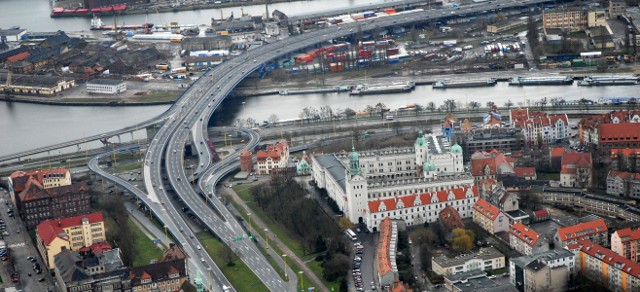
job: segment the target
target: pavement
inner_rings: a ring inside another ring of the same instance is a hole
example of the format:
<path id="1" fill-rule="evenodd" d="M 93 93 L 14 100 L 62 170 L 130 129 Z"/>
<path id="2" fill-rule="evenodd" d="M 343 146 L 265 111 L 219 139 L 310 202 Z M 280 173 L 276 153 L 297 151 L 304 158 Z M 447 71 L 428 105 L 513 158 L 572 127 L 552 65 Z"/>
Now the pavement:
<path id="1" fill-rule="evenodd" d="M 361 233 L 355 232 L 359 242 L 361 242 L 364 247 L 364 252 L 361 257 L 362 258 L 360 270 L 363 284 L 365 291 L 371 291 L 371 282 L 376 283 L 376 287 L 380 287 L 376 276 L 377 271 L 375 267 L 376 239 L 378 238 L 377 234 L 369 233 Z M 351 287 L 353 287 L 353 276 L 350 280 Z"/>

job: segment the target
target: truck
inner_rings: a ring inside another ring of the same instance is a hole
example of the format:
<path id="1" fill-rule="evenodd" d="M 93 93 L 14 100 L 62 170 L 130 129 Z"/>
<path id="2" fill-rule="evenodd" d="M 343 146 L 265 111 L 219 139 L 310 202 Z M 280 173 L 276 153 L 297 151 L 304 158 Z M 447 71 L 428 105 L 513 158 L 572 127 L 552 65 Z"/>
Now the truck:
<path id="1" fill-rule="evenodd" d="M 187 68 L 185 67 L 179 67 L 177 68 L 171 69 L 171 73 L 185 73 L 187 72 Z"/>
<path id="2" fill-rule="evenodd" d="M 162 64 L 156 64 L 155 67 L 156 69 L 161 70 L 168 70 L 170 69 L 169 65 L 165 63 L 160 63 Z"/>

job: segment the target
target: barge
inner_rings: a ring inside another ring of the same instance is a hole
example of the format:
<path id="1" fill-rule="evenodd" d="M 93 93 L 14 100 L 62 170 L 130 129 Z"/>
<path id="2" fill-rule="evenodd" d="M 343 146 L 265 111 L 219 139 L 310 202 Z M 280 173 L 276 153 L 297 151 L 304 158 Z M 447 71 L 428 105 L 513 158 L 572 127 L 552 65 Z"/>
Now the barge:
<path id="1" fill-rule="evenodd" d="M 580 86 L 599 86 L 620 85 L 638 85 L 638 78 L 633 76 L 587 76 L 577 84 Z"/>
<path id="2" fill-rule="evenodd" d="M 568 76 L 543 77 L 522 77 L 514 77 L 509 80 L 509 85 L 515 86 L 538 85 L 569 85 L 573 84 L 573 78 Z"/>
<path id="3" fill-rule="evenodd" d="M 497 80 L 492 78 L 487 80 L 465 81 L 456 82 L 444 81 L 437 81 L 433 84 L 433 88 L 436 89 L 458 88 L 479 87 L 496 86 Z"/>
<path id="4" fill-rule="evenodd" d="M 348 94 L 353 95 L 364 95 L 379 94 L 398 93 L 411 92 L 415 87 L 415 82 L 407 82 L 405 83 L 397 83 L 386 85 L 358 85 Z"/>

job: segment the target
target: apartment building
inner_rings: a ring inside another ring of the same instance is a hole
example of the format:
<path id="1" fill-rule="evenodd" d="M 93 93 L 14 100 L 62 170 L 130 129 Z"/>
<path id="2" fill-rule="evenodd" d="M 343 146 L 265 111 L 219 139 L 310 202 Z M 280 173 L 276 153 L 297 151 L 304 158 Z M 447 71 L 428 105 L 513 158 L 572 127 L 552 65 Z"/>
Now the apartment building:
<path id="1" fill-rule="evenodd" d="M 472 217 L 474 222 L 478 224 L 484 229 L 491 234 L 494 234 L 500 232 L 507 231 L 509 227 L 509 221 L 506 215 L 495 206 L 486 201 L 482 199 L 478 199 L 473 207 L 473 212 Z"/>
<path id="2" fill-rule="evenodd" d="M 376 268 L 379 286 L 390 286 L 398 276 L 398 271 L 395 259 L 396 258 L 397 238 L 397 234 L 398 230 L 397 223 L 392 221 L 388 216 L 379 224 L 379 229 L 380 233 L 378 242 L 376 248 Z"/>
<path id="3" fill-rule="evenodd" d="M 480 152 L 489 152 L 496 149 L 504 153 L 509 153 L 522 150 L 525 148 L 525 140 L 522 131 L 510 127 L 508 128 L 484 129 L 456 132 L 454 138 L 456 143 L 457 143 L 464 148 L 463 156 L 465 161 L 470 160 L 473 153 Z"/>
<path id="4" fill-rule="evenodd" d="M 566 249 L 556 249 L 524 256 L 512 258 L 509 259 L 509 271 L 510 281 L 520 292 L 529 291 L 567 291 L 569 279 L 577 274 L 578 267 L 576 265 L 576 255 L 572 252 Z"/>
<path id="5" fill-rule="evenodd" d="M 578 31 L 589 27 L 602 26 L 606 25 L 605 13 L 604 10 L 589 10 L 585 8 L 561 8 L 548 11 L 543 9 L 543 29 L 556 28 L 565 29 L 571 31 Z"/>
<path id="6" fill-rule="evenodd" d="M 554 236 L 554 241 L 556 248 L 564 247 L 570 244 L 579 242 L 577 240 L 587 240 L 604 245 L 608 245 L 608 229 L 606 223 L 603 219 L 597 219 L 599 220 L 581 223 L 575 225 L 562 228 L 558 228 Z"/>
<path id="7" fill-rule="evenodd" d="M 638 255 L 638 250 L 640 243 L 640 229 L 625 228 L 620 230 L 615 231 L 611 236 L 611 249 L 618 254 L 636 263 L 640 262 L 640 258 Z"/>
<path id="8" fill-rule="evenodd" d="M 268 145 L 266 150 L 260 150 L 256 152 L 256 170 L 258 174 L 266 175 L 271 174 L 274 169 L 282 169 L 286 168 L 289 160 L 289 147 L 287 141 L 281 141 L 273 145 Z"/>
<path id="9" fill-rule="evenodd" d="M 549 250 L 549 244 L 545 236 L 526 226 L 520 222 L 516 222 L 512 224 L 509 230 L 509 242 L 511 247 L 522 254 L 527 255 L 535 254 L 543 252 Z"/>
<path id="10" fill-rule="evenodd" d="M 582 118 L 579 124 L 580 144 L 592 145 L 596 145 L 602 155 L 606 155 L 610 154 L 612 149 L 635 148 L 640 148 L 640 119 L 640 110 L 620 110 L 598 115 L 594 115 Z"/>
<path id="11" fill-rule="evenodd" d="M 36 225 L 45 220 L 63 218 L 86 214 L 90 212 L 90 202 L 89 187 L 84 183 L 78 183 L 59 187 L 46 188 L 35 179 L 30 178 L 27 182 L 23 191 L 15 195 L 15 203 L 21 218 L 28 229 L 34 229 Z"/>
<path id="12" fill-rule="evenodd" d="M 610 168 L 617 171 L 640 172 L 640 148 L 620 148 L 618 149 L 611 149 L 610 160 Z"/>
<path id="13" fill-rule="evenodd" d="M 478 252 L 474 252 L 464 255 L 453 257 L 448 257 L 444 255 L 436 256 L 432 258 L 432 268 L 433 272 L 439 275 L 446 276 L 475 271 L 486 271 L 504 268 L 506 264 L 505 260 L 505 256 L 493 247 L 488 247 L 486 248 L 481 248 Z"/>
<path id="14" fill-rule="evenodd" d="M 560 174 L 560 184 L 562 187 L 579 188 L 587 188 L 591 186 L 592 178 L 592 162 L 591 153 L 585 152 L 567 152 L 562 155 L 561 169 Z"/>
<path id="15" fill-rule="evenodd" d="M 624 15 L 625 10 L 627 6 L 626 1 L 624 0 L 609 0 L 609 16 L 611 19 Z"/>
<path id="16" fill-rule="evenodd" d="M 65 168 L 57 168 L 55 169 L 49 169 L 30 171 L 25 172 L 23 171 L 15 171 L 9 176 L 12 186 L 13 192 L 18 193 L 22 192 L 25 188 L 29 179 L 35 179 L 43 188 L 47 189 L 62 186 L 67 186 L 71 185 L 71 176 L 69 170 Z"/>
<path id="17" fill-rule="evenodd" d="M 640 199 L 640 173 L 633 173 L 621 171 L 613 171 L 613 170 L 608 173 L 607 180 L 607 194 L 610 195 L 622 197 L 627 197 L 635 199 Z"/>
<path id="18" fill-rule="evenodd" d="M 580 190 L 543 187 L 542 190 L 538 189 L 536 191 L 542 195 L 543 203 L 550 204 L 556 206 L 560 206 L 571 209 L 575 211 L 581 211 L 587 214 L 596 214 L 602 216 L 614 217 L 629 221 L 640 221 L 640 209 L 633 203 L 627 200 L 606 196 L 602 196 L 591 194 L 587 194 Z"/>
<path id="19" fill-rule="evenodd" d="M 623 292 L 632 291 L 640 291 L 640 264 L 632 261 L 602 246 L 587 240 L 579 242 L 582 246 L 580 250 L 579 259 L 579 266 L 581 273 L 587 278 L 605 287 L 611 291 L 619 291 Z"/>
<path id="20" fill-rule="evenodd" d="M 549 115 L 543 112 L 531 111 L 528 109 L 515 109 L 510 111 L 510 123 L 512 127 L 521 129 L 526 143 L 530 145 L 535 145 L 548 144 L 553 142 L 565 140 L 569 138 L 569 129 L 568 116 L 565 114 L 553 115 Z"/>
<path id="21" fill-rule="evenodd" d="M 184 254 L 180 248 L 172 243 L 169 248 L 165 251 L 162 259 L 158 262 L 147 265 L 136 267 L 130 269 L 130 275 L 132 291 L 137 292 L 173 291 L 181 291 L 183 285 L 187 280 L 186 259 Z"/>

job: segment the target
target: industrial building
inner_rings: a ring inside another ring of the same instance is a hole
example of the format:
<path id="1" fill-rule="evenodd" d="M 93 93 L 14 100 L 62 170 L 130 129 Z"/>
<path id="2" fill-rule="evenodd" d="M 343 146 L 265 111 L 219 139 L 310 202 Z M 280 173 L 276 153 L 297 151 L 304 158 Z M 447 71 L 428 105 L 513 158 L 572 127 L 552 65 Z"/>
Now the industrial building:
<path id="1" fill-rule="evenodd" d="M 88 81 L 86 85 L 87 92 L 91 94 L 107 94 L 116 95 L 124 92 L 128 89 L 125 81 L 118 80 L 100 79 L 93 79 L 95 80 Z"/>

